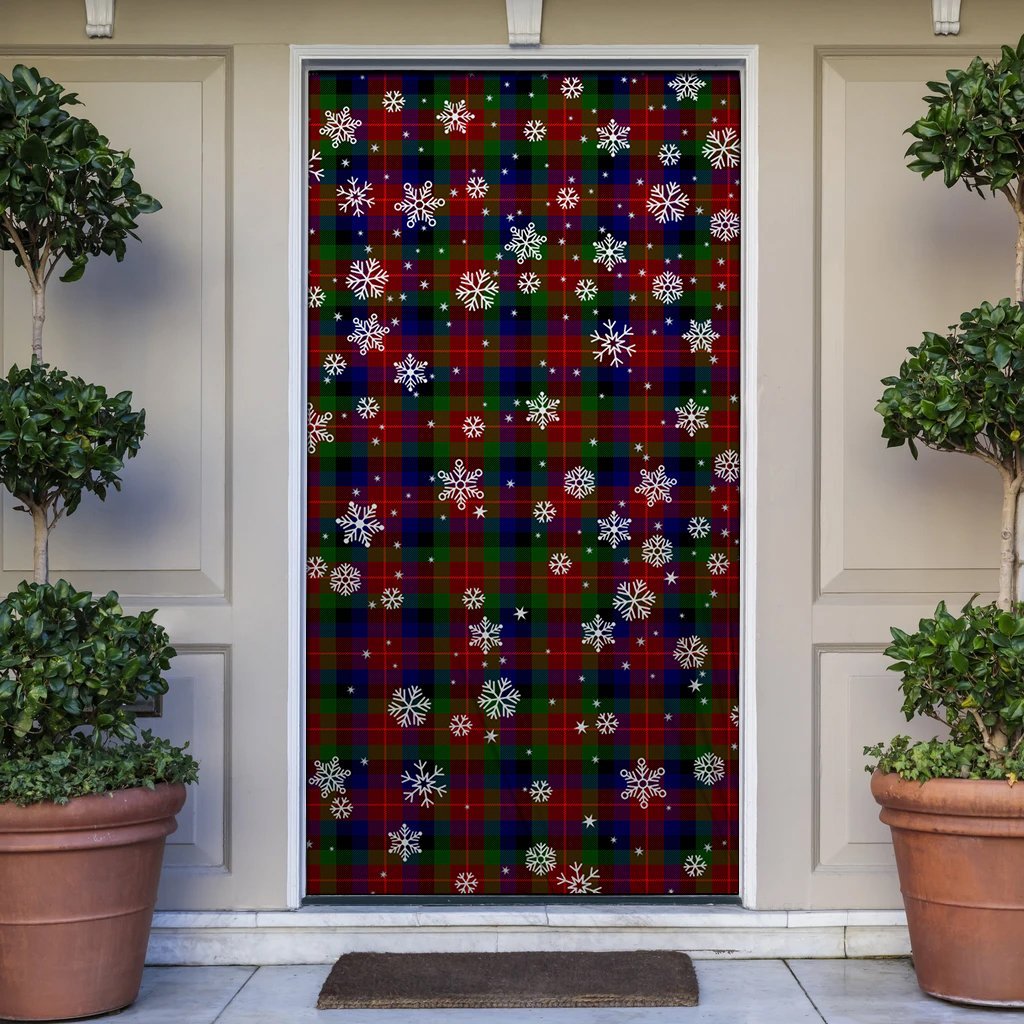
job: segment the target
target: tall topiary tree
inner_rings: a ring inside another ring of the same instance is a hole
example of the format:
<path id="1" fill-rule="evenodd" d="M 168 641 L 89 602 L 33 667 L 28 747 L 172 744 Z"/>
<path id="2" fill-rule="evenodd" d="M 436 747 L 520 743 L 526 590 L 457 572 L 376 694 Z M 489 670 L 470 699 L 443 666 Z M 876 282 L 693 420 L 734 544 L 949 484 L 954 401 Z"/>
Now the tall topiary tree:
<path id="1" fill-rule="evenodd" d="M 112 148 L 91 122 L 71 115 L 66 108 L 79 104 L 77 96 L 33 69 L 18 64 L 9 79 L 0 75 L 0 250 L 9 250 L 28 277 L 33 300 L 32 363 L 28 369 L 13 368 L 0 383 L 0 481 L 20 503 L 17 508 L 32 515 L 34 530 L 34 580 L 47 583 L 49 534 L 60 517 L 74 513 L 86 491 L 104 498 L 110 486 L 120 490 L 123 462 L 137 453 L 145 430 L 145 413 L 132 411 L 129 391 L 109 397 L 105 389 L 49 367 L 42 359 L 47 284 L 58 266 L 66 267 L 59 280 L 70 283 L 81 278 L 91 257 L 106 254 L 122 261 L 140 215 L 161 209 L 159 202 L 143 192 L 134 178 L 134 163 L 129 154 Z"/>
<path id="2" fill-rule="evenodd" d="M 893 643 L 885 653 L 896 661 L 890 668 L 902 674 L 903 710 L 908 720 L 921 713 L 949 726 L 949 739 L 911 745 L 908 737 L 897 737 L 890 746 L 866 748 L 881 769 L 920 779 L 942 776 L 1015 779 L 1024 773 L 1024 605 L 1019 600 L 1020 561 L 1018 547 L 1024 464 L 1021 439 L 1024 434 L 1024 36 L 1015 48 L 1003 46 L 999 60 L 990 64 L 976 57 L 965 70 L 948 70 L 945 82 L 929 82 L 926 114 L 906 130 L 914 139 L 907 151 L 910 169 L 925 178 L 940 171 L 949 189 L 960 183 L 983 198 L 1000 193 L 1011 204 L 1017 224 L 1013 297 L 979 304 L 943 333 L 925 332 L 922 343 L 911 348 L 897 375 L 883 379 L 885 390 L 875 409 L 883 418 L 882 435 L 891 447 L 907 444 L 916 459 L 919 445 L 979 458 L 999 472 L 1003 488 L 998 599 L 993 605 L 975 606 L 973 600 L 955 617 L 941 602 L 933 618 L 921 620 L 916 634 L 892 628 Z"/>

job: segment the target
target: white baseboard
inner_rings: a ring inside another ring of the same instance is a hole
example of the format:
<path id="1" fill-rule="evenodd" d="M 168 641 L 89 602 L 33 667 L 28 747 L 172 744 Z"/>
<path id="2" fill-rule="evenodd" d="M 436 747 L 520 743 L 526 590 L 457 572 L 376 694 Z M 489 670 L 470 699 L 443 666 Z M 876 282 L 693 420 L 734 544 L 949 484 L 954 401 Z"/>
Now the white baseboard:
<path id="1" fill-rule="evenodd" d="M 701 959 L 750 958 L 831 958 L 908 955 L 910 951 L 904 911 L 756 911 L 733 907 L 685 907 L 587 906 L 544 906 L 513 908 L 479 907 L 409 907 L 311 908 L 279 912 L 160 912 L 155 915 L 147 959 L 150 964 L 256 965 L 333 963 L 343 953 L 355 951 L 419 952 L 454 952 L 461 951 L 674 949 Z"/>

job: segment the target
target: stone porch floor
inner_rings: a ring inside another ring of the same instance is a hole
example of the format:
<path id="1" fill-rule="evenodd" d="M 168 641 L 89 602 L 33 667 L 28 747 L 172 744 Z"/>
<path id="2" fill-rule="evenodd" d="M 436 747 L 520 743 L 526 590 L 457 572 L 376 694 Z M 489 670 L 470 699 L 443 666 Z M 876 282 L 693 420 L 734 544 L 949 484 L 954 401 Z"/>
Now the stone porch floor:
<path id="1" fill-rule="evenodd" d="M 997 1024 L 1024 1019 L 1020 1013 L 957 1007 L 925 996 L 919 991 L 908 958 L 865 960 L 694 960 L 701 989 L 701 1005 L 695 1008 L 542 1010 L 318 1011 L 313 1007 L 329 966 L 202 967 L 147 967 L 139 1001 L 125 1012 L 98 1019 L 130 1024 L 383 1024 L 687 1024 L 927 1024 Z"/>

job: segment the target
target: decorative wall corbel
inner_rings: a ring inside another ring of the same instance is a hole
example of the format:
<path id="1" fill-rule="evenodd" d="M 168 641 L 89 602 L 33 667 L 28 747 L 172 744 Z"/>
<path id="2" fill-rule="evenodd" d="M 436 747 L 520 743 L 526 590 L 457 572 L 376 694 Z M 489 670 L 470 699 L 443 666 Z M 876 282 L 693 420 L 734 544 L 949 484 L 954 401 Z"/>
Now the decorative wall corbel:
<path id="1" fill-rule="evenodd" d="M 114 11 L 115 0 L 85 0 L 86 16 L 86 36 L 91 37 L 112 37 L 113 33 Z"/>
<path id="2" fill-rule="evenodd" d="M 935 35 L 958 35 L 960 31 L 960 18 L 961 0 L 932 0 L 932 11 Z"/>
<path id="3" fill-rule="evenodd" d="M 539 46 L 540 42 L 543 0 L 506 0 L 507 21 L 510 46 Z"/>

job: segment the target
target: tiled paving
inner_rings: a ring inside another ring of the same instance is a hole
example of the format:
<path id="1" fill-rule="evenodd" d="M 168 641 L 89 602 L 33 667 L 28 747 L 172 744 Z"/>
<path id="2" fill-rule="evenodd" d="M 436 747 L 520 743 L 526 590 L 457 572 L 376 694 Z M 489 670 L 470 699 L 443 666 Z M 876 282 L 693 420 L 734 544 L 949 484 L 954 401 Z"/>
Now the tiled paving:
<path id="1" fill-rule="evenodd" d="M 210 967 L 148 967 L 138 1002 L 126 1012 L 97 1019 L 136 1024 L 391 1024 L 666 1024 L 891 1024 L 997 1024 L 1023 1020 L 1019 1013 L 957 1007 L 921 994 L 908 958 L 865 960 L 695 960 L 701 992 L 698 1008 L 644 1008 L 560 1010 L 316 1011 L 315 1000 L 329 966 Z"/>

